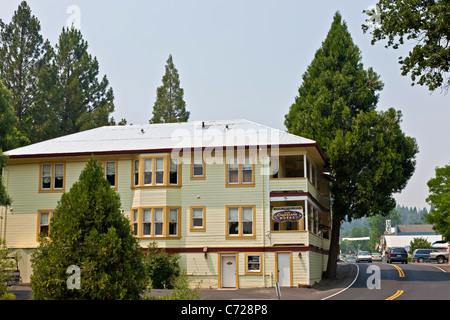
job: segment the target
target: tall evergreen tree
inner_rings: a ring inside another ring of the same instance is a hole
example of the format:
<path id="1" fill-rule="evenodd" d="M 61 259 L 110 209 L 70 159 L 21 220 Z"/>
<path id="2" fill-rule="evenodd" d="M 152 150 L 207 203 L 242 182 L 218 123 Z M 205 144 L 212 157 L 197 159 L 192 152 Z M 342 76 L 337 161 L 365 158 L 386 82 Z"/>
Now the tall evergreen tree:
<path id="1" fill-rule="evenodd" d="M 43 239 L 32 257 L 33 271 L 31 278 L 31 285 L 35 299 L 72 299 L 94 300 L 139 299 L 148 282 L 148 277 L 145 271 L 143 251 L 137 240 L 131 233 L 130 221 L 123 215 L 119 194 L 112 189 L 108 181 L 104 177 L 103 169 L 95 157 L 91 157 L 81 174 L 78 181 L 74 183 L 69 192 L 63 194 L 50 223 L 50 241 Z M 69 276 L 66 272 L 70 266 L 76 266 L 80 268 L 78 289 L 67 286 Z"/>
<path id="2" fill-rule="evenodd" d="M 44 54 L 44 43 L 42 35 L 40 33 L 41 28 L 39 20 L 31 13 L 31 9 L 24 0 L 15 12 L 10 23 L 6 24 L 0 21 L 0 78 L 4 81 L 4 85 L 12 92 L 12 103 L 15 114 L 18 120 L 16 125 L 17 137 L 16 146 L 22 145 L 28 142 L 26 138 L 32 125 L 34 101 L 34 96 L 37 84 L 37 79 L 38 65 Z"/>
<path id="3" fill-rule="evenodd" d="M 11 143 L 11 138 L 14 133 L 14 125 L 16 120 L 12 106 L 11 99 L 11 94 L 6 88 L 0 79 L 0 206 L 6 206 L 11 204 L 11 199 L 8 195 L 5 187 L 3 183 L 2 174 L 2 169 L 6 164 L 7 160 L 6 156 L 2 154 L 2 151 L 6 149 Z"/>
<path id="4" fill-rule="evenodd" d="M 333 197 L 333 215 L 331 239 L 327 271 L 327 275 L 333 279 L 336 275 L 336 264 L 338 252 L 340 227 L 341 221 L 379 214 L 387 214 L 396 207 L 392 195 L 405 187 L 414 170 L 415 164 L 414 158 L 417 151 L 415 140 L 405 136 L 400 127 L 401 113 L 391 108 L 385 112 L 374 111 L 378 100 L 377 91 L 382 89 L 383 85 L 378 76 L 371 68 L 364 70 L 359 49 L 353 42 L 341 15 L 337 11 L 327 36 L 304 75 L 302 86 L 298 89 L 299 94 L 286 117 L 285 124 L 289 132 L 316 140 L 324 151 L 327 161 L 327 169 L 334 177 L 330 187 Z"/>
<path id="5" fill-rule="evenodd" d="M 157 88 L 157 97 L 153 109 L 153 116 L 149 123 L 163 123 L 184 122 L 188 121 L 190 115 L 190 111 L 186 111 L 185 102 L 183 99 L 184 91 L 180 86 L 180 81 L 178 71 L 175 67 L 173 62 L 172 55 L 169 55 L 165 68 L 165 73 L 162 79 L 163 85 Z"/>
<path id="6" fill-rule="evenodd" d="M 63 29 L 56 47 L 55 59 L 56 85 L 52 94 L 54 94 L 54 103 L 57 105 L 56 116 L 60 122 L 58 135 L 65 135 L 101 126 L 110 124 L 109 116 L 114 110 L 114 96 L 112 88 L 109 87 L 109 82 L 106 75 L 99 81 L 99 64 L 97 58 L 90 55 L 87 50 L 88 46 L 87 42 L 83 39 L 81 32 L 73 27 Z M 49 72 L 47 80 L 52 81 L 51 69 Z"/>

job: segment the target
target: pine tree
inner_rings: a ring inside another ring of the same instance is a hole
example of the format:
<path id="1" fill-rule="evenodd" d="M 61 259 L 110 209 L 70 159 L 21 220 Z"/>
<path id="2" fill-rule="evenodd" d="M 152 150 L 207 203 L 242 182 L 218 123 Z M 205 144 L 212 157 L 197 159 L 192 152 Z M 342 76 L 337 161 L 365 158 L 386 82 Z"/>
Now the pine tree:
<path id="1" fill-rule="evenodd" d="M 162 79 L 163 85 L 157 88 L 157 97 L 153 109 L 153 116 L 149 123 L 163 123 L 184 122 L 188 121 L 190 115 L 190 111 L 186 111 L 185 102 L 183 99 L 184 91 L 180 86 L 180 81 L 178 71 L 175 67 L 173 62 L 172 55 L 169 55 L 165 69 L 165 74 Z"/>
<path id="2" fill-rule="evenodd" d="M 12 92 L 12 103 L 17 120 L 16 129 L 15 146 L 23 145 L 28 143 L 27 137 L 32 124 L 32 118 L 34 103 L 34 96 L 37 84 L 37 79 L 38 65 L 44 54 L 43 38 L 40 32 L 41 28 L 39 20 L 35 16 L 31 14 L 31 10 L 27 3 L 23 1 L 15 12 L 10 23 L 6 24 L 0 21 L 0 78 L 4 81 L 4 85 Z"/>
<path id="3" fill-rule="evenodd" d="M 139 299 L 148 281 L 144 265 L 144 254 L 137 240 L 131 233 L 130 222 L 123 214 L 119 195 L 111 187 L 109 183 L 103 176 L 103 169 L 95 157 L 91 157 L 80 175 L 78 182 L 74 183 L 69 192 L 63 194 L 50 223 L 50 240 L 42 240 L 32 258 L 33 272 L 31 282 L 34 299 Z M 66 285 L 70 275 L 66 274 L 68 267 L 73 265 L 80 267 L 80 285 L 78 289 L 72 289 Z"/>
<path id="4" fill-rule="evenodd" d="M 381 90 L 383 85 L 378 76 L 371 68 L 364 70 L 359 49 L 353 42 L 341 15 L 337 12 L 327 36 L 304 75 L 302 86 L 298 89 L 299 94 L 286 117 L 285 124 L 289 132 L 295 134 L 316 140 L 323 150 L 327 159 L 326 170 L 332 173 L 331 192 L 333 196 L 333 217 L 327 275 L 333 279 L 336 275 L 336 264 L 339 245 L 340 222 L 378 214 L 387 214 L 396 207 L 392 195 L 405 187 L 415 168 L 414 158 L 417 151 L 415 139 L 405 136 L 400 127 L 401 113 L 391 108 L 385 112 L 379 112 L 375 110 L 378 99 L 377 91 Z"/>
<path id="5" fill-rule="evenodd" d="M 73 27 L 63 29 L 56 47 L 55 62 L 57 76 L 55 92 L 58 107 L 57 112 L 57 117 L 60 122 L 59 131 L 59 135 L 65 135 L 93 128 L 110 124 L 109 116 L 114 110 L 114 97 L 112 88 L 109 88 L 109 82 L 106 75 L 100 81 L 98 77 L 99 73 L 99 64 L 97 58 L 90 55 L 87 50 L 88 46 L 87 42 L 83 39 L 81 32 Z"/>
<path id="6" fill-rule="evenodd" d="M 11 137 L 14 133 L 14 125 L 16 120 L 12 106 L 11 101 L 11 93 L 6 89 L 1 80 L 0 81 L 0 206 L 7 206 L 11 204 L 11 199 L 8 195 L 5 187 L 3 183 L 2 174 L 2 168 L 6 166 L 7 157 L 1 153 L 11 144 Z"/>

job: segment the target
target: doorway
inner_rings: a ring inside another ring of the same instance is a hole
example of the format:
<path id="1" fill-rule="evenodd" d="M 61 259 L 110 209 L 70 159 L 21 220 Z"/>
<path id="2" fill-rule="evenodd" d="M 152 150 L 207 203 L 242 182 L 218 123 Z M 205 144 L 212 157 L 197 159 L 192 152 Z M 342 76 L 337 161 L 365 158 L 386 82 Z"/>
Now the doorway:
<path id="1" fill-rule="evenodd" d="M 220 273 L 220 287 L 223 288 L 236 288 L 236 274 L 237 270 L 236 255 L 234 254 L 221 254 L 220 257 L 220 264 L 221 268 Z"/>
<path id="2" fill-rule="evenodd" d="M 277 252 L 276 255 L 276 265 L 277 277 L 276 282 L 278 282 L 280 286 L 284 287 L 288 287 L 292 286 L 292 267 L 291 269 L 292 253 L 290 252 Z"/>

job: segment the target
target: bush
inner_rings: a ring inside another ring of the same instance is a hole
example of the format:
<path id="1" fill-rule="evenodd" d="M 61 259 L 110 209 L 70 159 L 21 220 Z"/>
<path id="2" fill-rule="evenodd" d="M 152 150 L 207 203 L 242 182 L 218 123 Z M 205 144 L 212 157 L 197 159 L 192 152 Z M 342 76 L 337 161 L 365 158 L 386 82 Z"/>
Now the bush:
<path id="1" fill-rule="evenodd" d="M 16 298 L 16 296 L 12 293 L 5 293 L 4 295 L 0 296 L 0 300 L 15 300 Z"/>
<path id="2" fill-rule="evenodd" d="M 145 255 L 145 264 L 148 275 L 151 281 L 151 287 L 155 289 L 173 289 L 175 286 L 175 281 L 180 275 L 181 270 L 178 262 L 180 258 L 179 254 L 174 254 L 170 255 L 162 249 L 158 249 L 157 242 L 153 242 L 149 244 L 147 253 Z"/>

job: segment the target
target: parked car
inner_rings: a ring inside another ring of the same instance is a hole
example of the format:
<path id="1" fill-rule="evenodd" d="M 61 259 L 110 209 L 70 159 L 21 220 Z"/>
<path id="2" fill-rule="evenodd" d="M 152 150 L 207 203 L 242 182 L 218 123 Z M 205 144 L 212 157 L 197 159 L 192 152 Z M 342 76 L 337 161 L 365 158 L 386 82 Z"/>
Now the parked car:
<path id="1" fill-rule="evenodd" d="M 372 256 L 369 252 L 365 251 L 359 251 L 356 257 L 356 262 L 358 263 L 362 261 L 372 262 Z"/>
<path id="2" fill-rule="evenodd" d="M 372 253 L 372 261 L 381 261 L 382 259 L 381 253 L 375 252 L 377 253 Z"/>
<path id="3" fill-rule="evenodd" d="M 413 261 L 417 261 L 418 263 L 429 262 L 430 258 L 430 253 L 434 252 L 438 252 L 438 250 L 434 249 L 417 249 L 413 251 L 412 259 Z"/>
<path id="4" fill-rule="evenodd" d="M 432 248 L 444 250 L 447 249 L 449 249 L 449 243 L 445 242 L 447 241 L 441 240 L 440 241 L 436 241 L 432 244 Z"/>
<path id="5" fill-rule="evenodd" d="M 432 260 L 436 260 L 439 264 L 446 262 L 444 261 L 449 259 L 449 251 L 436 251 L 438 252 L 434 252 L 430 253 L 430 261 Z"/>
<path id="6" fill-rule="evenodd" d="M 388 248 L 386 255 L 387 263 L 400 262 L 404 264 L 407 264 L 407 261 L 408 255 L 405 249 L 406 248 L 398 247 L 391 247 L 393 248 Z"/>

